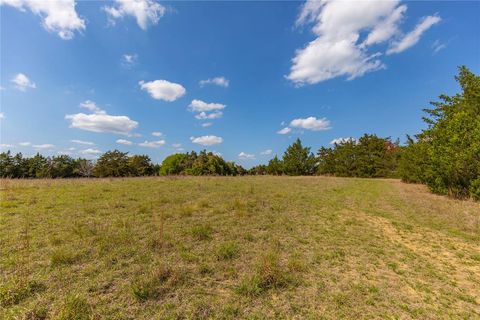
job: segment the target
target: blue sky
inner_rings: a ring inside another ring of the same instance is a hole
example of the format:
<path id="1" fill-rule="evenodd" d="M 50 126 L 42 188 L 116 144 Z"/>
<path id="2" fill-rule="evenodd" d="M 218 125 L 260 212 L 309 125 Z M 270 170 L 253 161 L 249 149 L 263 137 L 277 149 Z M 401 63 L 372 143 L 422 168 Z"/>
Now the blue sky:
<path id="1" fill-rule="evenodd" d="M 480 2 L 411 2 L 389 1 L 335 2 L 321 1 L 299 2 L 159 2 L 151 0 L 81 1 L 46 2 L 31 0 L 1 0 L 1 148 L 32 155 L 38 151 L 47 155 L 63 153 L 90 158 L 114 148 L 136 154 L 148 154 L 155 163 L 174 152 L 206 149 L 221 153 L 225 159 L 236 161 L 247 167 L 268 161 L 274 154 L 279 154 L 298 137 L 314 151 L 338 138 L 357 137 L 366 132 L 405 140 L 405 134 L 415 134 L 423 127 L 422 110 L 441 93 L 453 94 L 459 90 L 453 78 L 459 65 L 466 65 L 478 75 L 480 69 Z"/>

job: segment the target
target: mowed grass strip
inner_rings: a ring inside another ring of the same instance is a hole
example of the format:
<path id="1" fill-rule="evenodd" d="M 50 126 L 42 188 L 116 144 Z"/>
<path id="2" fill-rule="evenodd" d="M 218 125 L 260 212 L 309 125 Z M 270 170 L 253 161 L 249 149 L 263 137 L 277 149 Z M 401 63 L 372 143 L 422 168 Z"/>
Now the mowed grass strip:
<path id="1" fill-rule="evenodd" d="M 0 249 L 0 319 L 7 319 L 260 319 L 296 318 L 327 319 L 418 318 L 425 319 L 462 318 L 480 318 L 480 204 L 469 201 L 459 201 L 431 194 L 422 186 L 404 184 L 396 180 L 379 180 L 318 177 L 193 177 L 72 180 L 1 180 Z"/>

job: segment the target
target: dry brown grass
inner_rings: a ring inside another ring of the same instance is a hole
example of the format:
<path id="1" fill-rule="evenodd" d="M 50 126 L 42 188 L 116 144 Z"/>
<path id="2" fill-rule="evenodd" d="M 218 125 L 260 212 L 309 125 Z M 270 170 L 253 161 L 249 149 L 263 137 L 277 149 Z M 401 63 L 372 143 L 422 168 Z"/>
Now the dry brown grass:
<path id="1" fill-rule="evenodd" d="M 189 177 L 183 178 L 136 178 L 122 179 L 1 181 L 0 248 L 0 319 L 174 319 L 178 318 L 249 319 L 280 318 L 341 319 L 407 319 L 480 318 L 480 204 L 469 201 L 459 201 L 431 194 L 422 186 L 404 184 L 396 180 L 345 179 L 318 177 L 240 177 L 232 178 Z"/>

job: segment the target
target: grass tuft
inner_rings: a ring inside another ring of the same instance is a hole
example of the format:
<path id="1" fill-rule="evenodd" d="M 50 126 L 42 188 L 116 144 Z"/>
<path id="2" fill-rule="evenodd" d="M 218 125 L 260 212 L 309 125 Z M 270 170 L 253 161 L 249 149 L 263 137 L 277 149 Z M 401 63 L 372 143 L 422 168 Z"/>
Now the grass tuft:
<path id="1" fill-rule="evenodd" d="M 192 227 L 191 232 L 191 233 L 194 238 L 195 239 L 200 241 L 205 240 L 210 240 L 212 237 L 212 229 L 210 225 L 200 225 Z"/>
<path id="2" fill-rule="evenodd" d="M 216 255 L 218 260 L 231 260 L 234 258 L 238 256 L 239 251 L 239 247 L 237 243 L 235 242 L 226 242 L 222 244 L 221 244 L 217 250 Z"/>
<path id="3" fill-rule="evenodd" d="M 58 320 L 87 320 L 92 319 L 93 315 L 93 311 L 90 305 L 84 297 L 78 294 L 72 294 L 67 297 L 63 305 L 59 311 Z"/>

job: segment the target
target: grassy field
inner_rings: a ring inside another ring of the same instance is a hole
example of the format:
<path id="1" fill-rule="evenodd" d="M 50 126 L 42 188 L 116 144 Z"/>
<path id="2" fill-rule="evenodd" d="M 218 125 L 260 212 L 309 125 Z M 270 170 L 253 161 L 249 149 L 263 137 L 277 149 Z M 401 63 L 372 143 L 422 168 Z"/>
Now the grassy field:
<path id="1" fill-rule="evenodd" d="M 379 180 L 314 177 L 190 177 L 186 178 L 142 178 L 90 180 L 1 181 L 0 250 L 0 319 L 178 319 L 290 318 L 303 319 L 407 319 L 480 318 L 480 204 L 469 201 L 459 201 L 431 194 L 422 186 L 404 184 L 396 180 Z"/>

